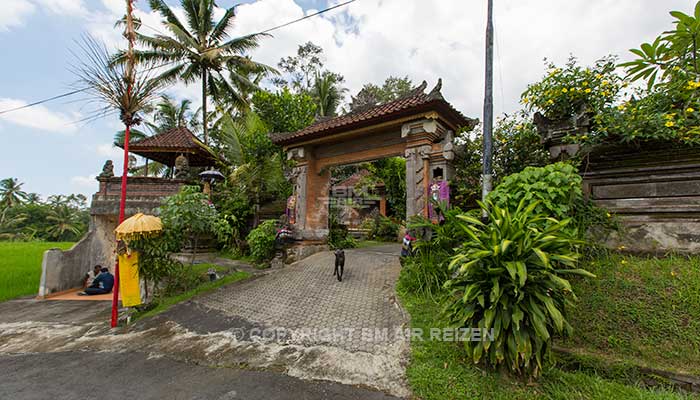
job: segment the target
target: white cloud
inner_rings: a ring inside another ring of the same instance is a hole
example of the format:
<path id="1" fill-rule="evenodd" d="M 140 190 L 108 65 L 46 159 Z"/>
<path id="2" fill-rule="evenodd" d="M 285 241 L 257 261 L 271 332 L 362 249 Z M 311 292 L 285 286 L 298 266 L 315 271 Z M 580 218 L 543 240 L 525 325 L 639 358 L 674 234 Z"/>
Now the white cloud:
<path id="1" fill-rule="evenodd" d="M 88 12 L 83 3 L 82 0 L 35 0 L 39 6 L 46 9 L 51 12 L 56 14 L 69 16 L 82 17 L 86 16 Z"/>
<path id="2" fill-rule="evenodd" d="M 24 23 L 24 19 L 35 10 L 35 6 L 27 0 L 4 0 L 0 9 L 0 32 L 7 31 L 12 28 L 22 26 Z"/>
<path id="3" fill-rule="evenodd" d="M 70 182 L 74 185 L 83 188 L 97 187 L 96 175 L 89 175 L 87 176 L 74 176 L 70 178 Z"/>
<path id="4" fill-rule="evenodd" d="M 96 152 L 100 157 L 105 157 L 114 161 L 120 160 L 123 155 L 123 150 L 115 146 L 111 143 L 103 143 L 96 146 Z"/>
<path id="5" fill-rule="evenodd" d="M 389 75 L 408 76 L 417 84 L 426 79 L 431 86 L 441 77 L 445 97 L 466 114 L 473 117 L 481 117 L 483 96 L 484 58 L 485 2 L 457 0 L 443 0 L 429 3 L 403 0 L 384 0 L 380 1 L 359 1 L 322 15 L 271 32 L 275 36 L 261 40 L 261 46 L 252 52 L 254 60 L 275 66 L 280 58 L 295 54 L 298 45 L 310 40 L 324 48 L 327 68 L 344 75 L 350 94 L 355 94 L 367 82 L 381 83 Z M 546 57 L 562 64 L 571 53 L 587 65 L 611 52 L 627 59 L 627 50 L 653 38 L 670 27 L 669 9 L 689 9 L 687 0 L 601 0 L 594 2 L 583 0 L 504 0 L 495 4 L 495 24 L 496 28 L 494 86 L 495 109 L 497 113 L 517 110 L 520 94 L 528 83 L 538 80 L 543 72 L 542 58 Z M 259 0 L 238 6 L 231 37 L 254 33 L 302 17 L 305 13 L 301 6 L 292 0 Z M 124 39 L 113 24 L 123 13 L 123 0 L 102 0 L 107 12 L 94 13 L 87 19 L 90 32 L 105 39 L 111 46 L 124 46 Z M 143 33 L 167 32 L 156 13 L 141 5 L 135 12 L 144 23 Z M 200 85 L 196 82 L 188 86 L 178 83 L 168 90 L 178 98 L 189 98 L 197 107 L 201 102 Z M 177 16 L 183 15 L 181 8 L 173 7 Z M 220 16 L 224 11 L 217 9 L 215 15 Z M 341 0 L 331 0 L 330 4 L 338 4 Z"/>
<path id="6" fill-rule="evenodd" d="M 77 125 L 76 121 L 80 120 L 80 115 L 75 113 L 69 114 L 52 111 L 48 108 L 42 105 L 35 106 L 11 112 L 4 114 L 0 114 L 0 121 L 51 132 L 66 133 L 74 133 L 77 129 Z M 0 98 L 0 110 L 5 110 L 12 109 L 26 105 L 28 103 L 22 100 L 6 98 Z"/>

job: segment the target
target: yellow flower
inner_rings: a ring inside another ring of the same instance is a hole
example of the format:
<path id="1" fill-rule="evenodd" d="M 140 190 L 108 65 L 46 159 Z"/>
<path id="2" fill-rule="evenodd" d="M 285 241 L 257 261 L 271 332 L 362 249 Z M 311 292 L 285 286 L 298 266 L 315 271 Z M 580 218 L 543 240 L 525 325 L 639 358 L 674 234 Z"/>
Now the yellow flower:
<path id="1" fill-rule="evenodd" d="M 568 89 L 567 88 L 563 88 L 562 91 L 562 93 L 567 93 L 568 91 Z"/>
<path id="2" fill-rule="evenodd" d="M 611 218 L 612 215 L 608 212 L 607 214 L 606 212 L 606 216 L 609 218 Z"/>
<path id="3" fill-rule="evenodd" d="M 588 86 L 589 83 L 586 81 L 585 80 L 582 84 L 583 87 Z"/>
<path id="4" fill-rule="evenodd" d="M 602 83 L 603 86 L 609 85 L 609 81 L 607 80 L 603 80 Z"/>
<path id="5" fill-rule="evenodd" d="M 668 120 L 665 124 L 666 127 L 673 127 L 675 125 L 674 122 L 669 120 L 669 122 Z"/>
<path id="6" fill-rule="evenodd" d="M 671 275 L 674 277 L 677 275 L 675 271 L 671 271 Z"/>
<path id="7" fill-rule="evenodd" d="M 601 79 L 602 77 L 603 76 L 599 73 L 598 73 L 594 76 L 598 79 Z"/>
<path id="8" fill-rule="evenodd" d="M 624 250 L 626 247 L 623 245 L 621 245 L 616 249 L 620 250 Z"/>
<path id="9" fill-rule="evenodd" d="M 618 108 L 618 110 L 623 111 L 626 109 L 625 105 L 620 105 L 616 108 Z"/>
<path id="10" fill-rule="evenodd" d="M 687 113 L 693 113 L 695 111 L 692 107 L 688 107 L 686 110 Z"/>
<path id="11" fill-rule="evenodd" d="M 583 135 L 579 138 L 582 140 L 587 140 L 588 138 L 588 136 L 587 135 Z"/>
<path id="12" fill-rule="evenodd" d="M 549 99 L 547 102 L 547 104 L 551 105 L 555 103 L 554 102 L 552 99 Z"/>
<path id="13" fill-rule="evenodd" d="M 621 259 L 621 264 L 624 264 L 622 265 L 627 264 L 627 261 L 623 259 L 622 261 Z"/>
<path id="14" fill-rule="evenodd" d="M 591 93 L 592 90 L 590 88 L 586 88 L 585 91 L 585 93 Z"/>
<path id="15" fill-rule="evenodd" d="M 526 97 L 524 98 L 523 99 L 523 103 L 527 104 L 529 101 L 530 100 Z"/>

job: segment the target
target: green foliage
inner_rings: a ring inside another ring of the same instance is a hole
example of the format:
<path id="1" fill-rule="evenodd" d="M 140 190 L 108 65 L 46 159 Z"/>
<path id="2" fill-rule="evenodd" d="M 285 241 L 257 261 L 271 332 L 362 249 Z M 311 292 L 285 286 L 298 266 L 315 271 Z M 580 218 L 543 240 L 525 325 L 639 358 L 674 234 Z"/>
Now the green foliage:
<path id="1" fill-rule="evenodd" d="M 314 119 L 317 107 L 313 99 L 310 95 L 304 93 L 298 94 L 293 94 L 286 87 L 277 93 L 273 93 L 261 91 L 256 93 L 253 97 L 254 110 L 273 132 L 293 132 L 304 128 L 312 123 Z"/>
<path id="2" fill-rule="evenodd" d="M 432 296 L 439 294 L 444 284 L 450 277 L 450 272 L 448 266 L 450 256 L 454 253 L 454 249 L 463 243 L 466 238 L 461 228 L 461 221 L 456 217 L 463 213 L 459 208 L 452 208 L 444 212 L 445 221 L 440 224 L 434 224 L 423 217 L 418 216 L 410 221 L 407 228 L 413 237 L 418 239 L 412 243 L 413 256 L 405 259 L 397 287 L 404 292 Z"/>
<path id="3" fill-rule="evenodd" d="M 183 267 L 181 263 L 171 258 L 171 253 L 179 252 L 182 247 L 182 240 L 181 236 L 166 224 L 162 235 L 134 240 L 128 244 L 131 249 L 139 252 L 139 260 L 138 267 L 140 277 L 157 285 Z"/>
<path id="4" fill-rule="evenodd" d="M 186 292 L 195 288 L 210 280 L 208 278 L 204 273 L 195 269 L 193 265 L 187 265 L 177 264 L 163 279 L 159 293 L 159 297 L 164 296 L 171 296 Z"/>
<path id="5" fill-rule="evenodd" d="M 583 269 L 575 269 L 578 255 L 575 249 L 577 242 L 568 236 L 563 229 L 570 221 L 558 221 L 534 212 L 540 202 L 522 199 L 513 211 L 495 206 L 488 207 L 488 224 L 466 214 L 457 217 L 463 221 L 461 228 L 470 239 L 458 248 L 449 265 L 455 276 L 444 285 L 451 292 L 445 301 L 445 315 L 456 327 L 477 328 L 492 332 L 493 340 L 471 341 L 464 342 L 465 350 L 474 363 L 482 363 L 495 367 L 503 365 L 515 373 L 538 376 L 551 357 L 552 337 L 555 333 L 565 336 L 571 333 L 571 327 L 565 318 L 566 308 L 575 298 L 570 282 L 562 277 L 568 275 L 594 276 Z M 544 219 L 549 221 L 545 228 Z"/>
<path id="6" fill-rule="evenodd" d="M 674 18 L 675 29 L 667 31 L 650 43 L 644 43 L 637 49 L 629 50 L 639 58 L 622 64 L 627 70 L 628 75 L 633 81 L 646 79 L 649 90 L 655 85 L 664 86 L 675 80 L 697 82 L 700 77 L 700 49 L 698 45 L 700 41 L 700 1 L 695 4 L 693 16 L 679 11 L 671 11 L 670 15 Z"/>
<path id="7" fill-rule="evenodd" d="M 493 162 L 496 184 L 505 177 L 523 170 L 527 167 L 540 167 L 549 163 L 549 154 L 541 142 L 541 138 L 529 115 L 521 112 L 510 116 L 507 115 L 498 119 L 493 132 Z"/>
<path id="8" fill-rule="evenodd" d="M 375 161 L 366 165 L 366 168 L 373 174 L 368 177 L 370 182 L 374 179 L 374 183 L 382 182 L 384 185 L 385 194 L 387 202 L 387 214 L 396 218 L 404 219 L 406 215 L 406 160 L 402 157 L 391 157 Z"/>
<path id="9" fill-rule="evenodd" d="M 89 222 L 89 215 L 87 208 L 85 196 L 80 194 L 49 196 L 46 202 L 42 202 L 36 194 L 32 193 L 22 197 L 10 207 L 0 208 L 0 240 L 23 241 L 37 240 L 42 241 L 78 241 L 87 230 Z"/>
<path id="10" fill-rule="evenodd" d="M 585 68 L 578 65 L 577 60 L 572 56 L 562 69 L 551 62 L 546 63 L 547 73 L 540 81 L 529 85 L 520 98 L 528 111 L 539 111 L 546 117 L 552 120 L 566 120 L 579 113 L 596 112 L 612 104 L 616 99 L 623 84 L 622 79 L 615 73 L 616 65 L 616 57 L 609 56 L 597 61 L 594 66 Z"/>
<path id="11" fill-rule="evenodd" d="M 377 213 L 373 216 L 369 217 L 363 221 L 361 227 L 368 230 L 367 239 L 370 240 L 397 241 L 400 227 L 400 224 L 391 218 L 382 215 Z"/>
<path id="12" fill-rule="evenodd" d="M 574 166 L 563 161 L 543 167 L 529 167 L 520 172 L 506 177 L 489 195 L 489 199 L 498 206 L 512 210 L 516 209 L 521 202 L 537 202 L 535 213 L 550 216 L 560 220 L 572 217 L 575 205 L 582 201 L 582 180 Z"/>
<path id="13" fill-rule="evenodd" d="M 349 234 L 347 226 L 340 224 L 337 217 L 332 213 L 329 219 L 329 228 L 328 243 L 331 249 L 344 249 L 357 247 L 357 241 L 351 236 Z"/>
<path id="14" fill-rule="evenodd" d="M 497 119 L 493 133 L 493 164 L 494 184 L 496 185 L 507 176 L 521 171 L 525 168 L 530 166 L 537 167 L 546 165 L 549 161 L 549 155 L 540 141 L 541 139 L 530 117 L 525 112 L 521 112 Z M 478 130 L 475 132 L 463 133 L 457 140 L 463 150 L 458 153 L 454 163 L 456 170 L 455 179 L 450 183 L 453 196 L 451 203 L 461 208 L 473 208 L 477 206 L 476 201 L 481 199 L 482 149 L 482 132 Z"/>
<path id="15" fill-rule="evenodd" d="M 178 194 L 168 197 L 160 209 L 161 218 L 166 229 L 172 233 L 181 243 L 183 239 L 196 240 L 197 236 L 212 233 L 220 243 L 227 243 L 232 229 L 220 216 L 205 194 L 201 192 L 199 186 L 183 186 Z"/>
<path id="16" fill-rule="evenodd" d="M 251 256 L 258 262 L 262 263 L 270 261 L 274 256 L 275 251 L 276 221 L 272 220 L 269 220 L 262 223 L 248 234 L 246 238 L 250 251 Z"/>

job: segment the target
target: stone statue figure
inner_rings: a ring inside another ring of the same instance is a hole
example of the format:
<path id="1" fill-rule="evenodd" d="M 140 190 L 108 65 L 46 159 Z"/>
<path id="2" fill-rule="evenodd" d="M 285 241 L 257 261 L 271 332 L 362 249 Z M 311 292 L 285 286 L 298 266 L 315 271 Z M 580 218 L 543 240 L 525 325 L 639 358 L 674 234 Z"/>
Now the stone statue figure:
<path id="1" fill-rule="evenodd" d="M 111 160 L 107 160 L 103 166 L 102 171 L 99 176 L 101 178 L 109 178 L 114 177 L 114 170 L 113 161 Z"/>
<path id="2" fill-rule="evenodd" d="M 180 154 L 175 160 L 175 177 L 179 179 L 186 178 L 189 172 L 189 161 L 184 155 Z"/>

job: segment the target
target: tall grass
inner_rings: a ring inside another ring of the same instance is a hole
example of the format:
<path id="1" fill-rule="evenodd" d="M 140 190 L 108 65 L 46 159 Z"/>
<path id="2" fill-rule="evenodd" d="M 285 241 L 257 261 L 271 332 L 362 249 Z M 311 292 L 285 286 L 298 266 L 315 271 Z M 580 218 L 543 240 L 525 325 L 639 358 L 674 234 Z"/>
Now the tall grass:
<path id="1" fill-rule="evenodd" d="M 5 301 L 14 298 L 38 293 L 41 274 L 41 264 L 44 251 L 53 248 L 59 248 L 64 250 L 69 248 L 75 243 L 65 242 L 0 242 L 0 301 Z"/>

